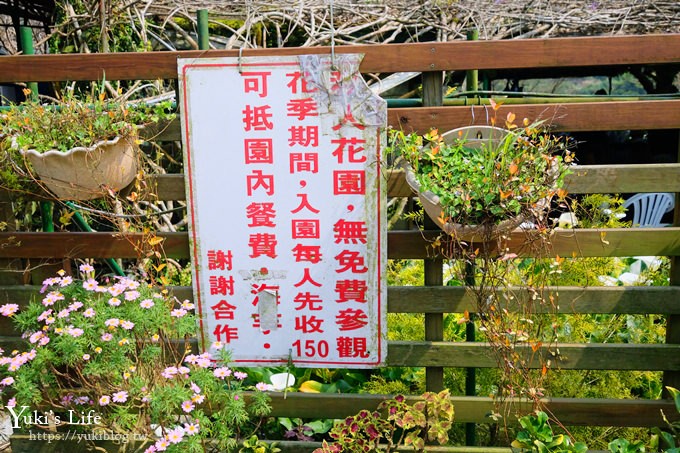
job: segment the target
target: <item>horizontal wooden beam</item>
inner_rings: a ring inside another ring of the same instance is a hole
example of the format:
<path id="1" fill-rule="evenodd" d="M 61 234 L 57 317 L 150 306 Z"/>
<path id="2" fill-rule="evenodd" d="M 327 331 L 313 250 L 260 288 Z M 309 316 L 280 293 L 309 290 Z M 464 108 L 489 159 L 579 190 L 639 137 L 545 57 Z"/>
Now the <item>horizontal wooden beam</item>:
<path id="1" fill-rule="evenodd" d="M 631 286 L 621 287 L 564 287 L 546 288 L 543 292 L 545 297 L 554 296 L 556 307 L 538 306 L 534 307 L 534 313 L 592 314 L 680 314 L 680 287 Z M 430 286 L 394 286 L 388 288 L 388 311 L 392 313 L 462 313 L 466 311 L 473 313 L 478 312 L 478 306 L 473 293 L 464 287 Z M 525 288 L 511 288 L 500 292 L 515 295 L 515 301 L 505 307 L 511 312 L 517 311 L 517 300 L 526 300 L 528 293 Z"/>
<path id="2" fill-rule="evenodd" d="M 510 239 L 503 244 L 513 253 L 517 253 L 519 257 L 553 257 L 557 256 L 564 257 L 663 256 L 675 256 L 680 254 L 680 228 L 613 228 L 609 229 L 554 229 L 551 237 L 549 250 L 531 250 L 532 236 L 530 232 L 516 231 L 510 234 Z M 388 234 L 388 258 L 393 259 L 408 259 L 431 258 L 437 256 L 447 256 L 446 238 L 441 231 L 393 231 Z M 442 248 L 434 247 L 437 242 L 442 243 Z M 469 246 L 475 248 L 475 243 Z M 496 247 L 497 243 L 489 246 Z"/>
<path id="3" fill-rule="evenodd" d="M 565 189 L 572 194 L 599 193 L 676 192 L 680 192 L 680 164 L 636 164 L 614 165 L 585 165 L 571 167 L 571 173 L 565 177 Z M 149 175 L 147 182 L 153 191 L 155 200 L 186 200 L 184 174 L 166 174 L 164 175 Z M 406 182 L 403 170 L 388 170 L 387 193 L 388 197 L 410 197 L 415 195 Z"/>
<path id="4" fill-rule="evenodd" d="M 565 287 L 545 288 L 544 295 L 555 297 L 556 307 L 538 306 L 533 308 L 535 313 L 588 314 L 680 314 L 680 287 L 674 286 L 622 286 L 620 287 Z M 478 308 L 474 295 L 463 287 L 435 286 L 406 287 L 392 286 L 388 288 L 388 313 L 461 313 L 465 311 L 476 313 Z M 15 303 L 23 307 L 39 295 L 40 286 L 30 285 L 16 285 L 12 286 L 0 286 L 0 304 Z M 0 336 L 19 336 L 21 332 L 16 331 L 11 319 L 0 316 Z M 181 300 L 193 299 L 192 287 L 188 286 L 170 287 L 173 294 Z M 525 300 L 526 290 L 521 288 L 510 288 L 506 290 L 515 296 L 514 301 Z M 513 313 L 519 308 L 514 302 L 505 307 Z"/>
<path id="5" fill-rule="evenodd" d="M 406 131 L 424 133 L 434 128 L 444 131 L 471 125 L 488 125 L 495 117 L 498 124 L 502 126 L 508 113 L 513 113 L 520 119 L 527 118 L 533 121 L 543 120 L 554 132 L 571 132 L 625 130 L 680 129 L 680 99 L 670 100 L 601 101 L 593 102 L 501 105 L 496 113 L 487 106 L 456 106 L 388 108 L 388 127 Z M 157 141 L 181 141 L 181 133 L 179 120 L 173 120 L 167 124 L 149 129 L 146 133 L 148 138 Z"/>
<path id="6" fill-rule="evenodd" d="M 617 426 L 642 427 L 665 426 L 661 411 L 668 416 L 670 421 L 680 419 L 672 401 L 664 400 L 574 399 L 570 398 L 553 398 L 544 400 L 545 408 L 566 426 Z M 285 396 L 281 393 L 272 393 L 272 415 L 315 419 L 322 418 L 343 418 L 358 413 L 361 409 L 374 410 L 380 402 L 389 399 L 390 395 L 351 394 L 295 393 L 289 392 Z M 455 415 L 454 422 L 491 423 L 490 414 L 503 409 L 489 397 L 475 397 L 453 396 L 451 400 L 454 406 Z M 507 402 L 517 413 L 526 414 L 533 410 L 527 401 L 511 400 Z M 512 415 L 507 419 L 500 422 L 516 425 L 518 420 Z M 410 397 L 406 401 L 413 402 L 419 399 Z"/>
<path id="7" fill-rule="evenodd" d="M 514 351 L 527 361 L 527 368 L 540 369 L 549 359 L 552 370 L 613 370 L 676 371 L 680 370 L 680 344 L 654 344 L 608 343 L 566 344 L 560 343 L 550 347 L 541 345 L 535 353 L 530 346 L 520 344 L 516 345 Z M 385 366 L 398 367 L 496 368 L 498 365 L 488 344 L 480 342 L 465 342 L 389 341 Z M 21 349 L 26 346 L 26 341 L 16 336 L 6 335 L 0 337 L 0 347 L 5 350 Z M 191 340 L 194 350 L 198 351 L 197 340 Z"/>
<path id="8" fill-rule="evenodd" d="M 53 233 L 31 232 L 0 232 L 0 258 L 138 258 L 147 250 L 157 251 L 168 257 L 178 259 L 189 258 L 189 245 L 188 234 L 184 232 L 158 233 L 157 237 L 164 239 L 160 244 L 149 246 L 150 236 L 139 233 L 126 234 L 107 232 L 65 232 Z M 530 245 L 536 242 L 535 232 L 514 231 L 505 245 L 512 252 L 524 257 L 541 256 L 545 257 L 646 256 L 680 256 L 680 227 L 664 228 L 622 228 L 600 229 L 554 229 L 550 237 L 550 246 L 547 251 L 541 246 L 539 251 Z M 392 231 L 388 233 L 388 259 L 421 259 L 444 254 L 447 248 L 446 239 L 441 231 Z M 433 248 L 435 241 L 442 242 L 443 248 Z M 498 244 L 489 244 L 493 249 Z"/>
<path id="9" fill-rule="evenodd" d="M 536 306 L 535 313 L 589 314 L 680 314 L 680 286 L 626 286 L 604 287 L 570 287 L 547 287 L 543 294 L 555 297 L 556 308 Z M 462 313 L 466 311 L 476 313 L 478 309 L 473 293 L 463 287 L 441 286 L 389 286 L 388 291 L 388 313 Z M 33 285 L 0 286 L 0 305 L 7 303 L 16 303 L 23 307 L 34 297 L 38 296 L 40 287 Z M 181 300 L 193 299 L 192 287 L 188 286 L 170 287 L 171 293 Z M 528 293 L 525 288 L 515 287 L 500 291 L 511 293 L 516 299 L 523 300 Z M 505 307 L 513 313 L 518 307 L 513 302 Z"/>
<path id="10" fill-rule="evenodd" d="M 541 368 L 547 360 L 551 361 L 553 369 L 576 370 L 629 370 L 674 371 L 680 370 L 680 344 L 601 344 L 589 343 L 587 344 L 559 344 L 550 348 L 543 346 L 535 353 L 527 346 L 519 345 L 514 349 L 522 357 L 526 357 L 530 368 Z M 487 343 L 415 342 L 388 342 L 387 366 L 494 368 L 498 366 Z"/>
<path id="11" fill-rule="evenodd" d="M 636 36 L 582 37 L 491 41 L 461 41 L 404 44 L 335 46 L 335 53 L 364 53 L 365 57 L 360 68 L 365 73 L 417 72 L 476 69 L 501 69 L 631 65 L 640 64 L 663 64 L 680 62 L 680 33 Z M 187 51 L 99 54 L 71 54 L 28 56 L 5 56 L 0 61 L 0 82 L 101 80 L 166 79 L 177 78 L 177 58 L 239 57 L 238 50 L 211 50 L 207 51 Z M 312 54 L 331 54 L 331 47 L 305 48 L 245 49 L 241 56 L 282 56 Z"/>
<path id="12" fill-rule="evenodd" d="M 445 131 L 468 125 L 488 125 L 495 115 L 498 119 L 498 124 L 502 126 L 508 113 L 514 113 L 517 118 L 527 118 L 532 121 L 543 120 L 556 132 L 600 131 L 615 130 L 676 129 L 680 127 L 680 100 L 591 102 L 564 104 L 517 104 L 501 106 L 497 112 L 490 111 L 489 107 L 479 106 L 455 106 L 433 107 L 395 108 L 388 109 L 388 124 L 395 128 L 410 132 L 424 133 L 433 128 Z"/>

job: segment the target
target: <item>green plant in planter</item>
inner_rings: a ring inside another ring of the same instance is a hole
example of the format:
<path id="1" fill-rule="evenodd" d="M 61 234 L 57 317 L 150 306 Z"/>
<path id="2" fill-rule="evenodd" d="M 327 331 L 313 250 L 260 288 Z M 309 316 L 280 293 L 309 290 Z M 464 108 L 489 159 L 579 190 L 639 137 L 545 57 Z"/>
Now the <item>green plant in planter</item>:
<path id="1" fill-rule="evenodd" d="M 141 106 L 135 107 L 130 104 L 107 99 L 102 86 L 99 95 L 80 98 L 69 94 L 57 103 L 45 104 L 37 99 L 30 98 L 30 90 L 25 90 L 28 101 L 0 112 L 0 185 L 8 189 L 21 190 L 38 180 L 59 198 L 88 199 L 86 190 L 96 192 L 100 185 L 110 185 L 105 189 L 118 190 L 124 188 L 115 185 L 128 184 L 136 175 L 138 167 L 136 154 L 138 130 L 147 125 L 172 117 L 168 103 L 161 103 L 151 107 Z M 72 171 L 62 170 L 55 174 L 49 172 L 54 166 L 70 168 L 74 165 L 81 168 Z M 84 175 L 86 168 L 95 170 L 90 182 Z M 74 187 L 81 186 L 85 188 L 78 192 Z M 121 182 L 112 179 L 114 174 Z"/>
<path id="2" fill-rule="evenodd" d="M 652 451 L 663 451 L 669 453 L 680 453 L 680 421 L 671 422 L 667 419 L 666 415 L 662 413 L 663 418 L 667 425 L 667 429 L 661 429 L 657 427 L 652 428 L 652 437 L 651 441 Z M 673 387 L 666 387 L 670 396 L 674 401 L 676 410 L 680 415 L 680 390 Z"/>
<path id="3" fill-rule="evenodd" d="M 261 421 L 270 411 L 270 399 L 262 382 L 248 394 L 247 374 L 229 367 L 230 354 L 219 343 L 203 354 L 191 353 L 189 339 L 196 334 L 197 326 L 192 303 L 179 301 L 164 291 L 128 278 L 114 278 L 104 282 L 95 281 L 90 265 L 82 265 L 83 279 L 77 280 L 63 273 L 44 282 L 42 298 L 32 302 L 20 312 L 16 303 L 0 306 L 0 314 L 11 317 L 27 342 L 24 348 L 2 352 L 0 359 L 0 385 L 4 402 L 15 428 L 49 429 L 51 424 L 62 430 L 80 430 L 139 437 L 150 447 L 145 451 L 203 451 L 210 438 L 221 449 L 235 449 L 238 441 L 248 439 L 258 428 Z M 44 415 L 53 411 L 55 423 L 48 423 Z"/>
<path id="4" fill-rule="evenodd" d="M 392 452 L 401 446 L 412 447 L 414 451 L 421 452 L 425 451 L 425 443 L 436 441 L 442 445 L 448 442 L 448 433 L 454 417 L 454 408 L 447 389 L 438 393 L 426 392 L 420 401 L 415 402 L 411 405 L 407 403 L 404 396 L 398 395 L 393 399 L 382 402 L 375 411 L 362 410 L 357 415 L 348 417 L 334 426 L 330 433 L 333 443 L 324 442 L 322 447 L 315 450 L 315 453 L 354 453 L 378 451 Z"/>
<path id="5" fill-rule="evenodd" d="M 541 123 L 530 123 L 525 119 L 521 127 L 514 124 L 514 114 L 509 114 L 505 124 L 506 130 L 494 127 L 475 127 L 458 129 L 442 135 L 436 129 L 423 136 L 393 131 L 389 148 L 406 162 L 407 180 L 421 194 L 437 205 L 430 211 L 425 200 L 426 212 L 450 234 L 458 233 L 449 225 L 476 226 L 481 230 L 503 227 L 512 229 L 524 221 L 545 225 L 545 211 L 554 195 L 565 196 L 562 186 L 572 158 L 565 137 L 551 135 L 541 128 Z M 409 180 L 412 171 L 415 182 Z"/>
<path id="6" fill-rule="evenodd" d="M 511 445 L 524 451 L 540 453 L 560 453 L 564 452 L 585 453 L 587 450 L 587 446 L 580 442 L 573 443 L 569 437 L 562 434 L 554 434 L 549 422 L 549 418 L 545 412 L 540 411 L 523 417 L 519 421 L 523 429 L 519 431 L 516 438 Z"/>

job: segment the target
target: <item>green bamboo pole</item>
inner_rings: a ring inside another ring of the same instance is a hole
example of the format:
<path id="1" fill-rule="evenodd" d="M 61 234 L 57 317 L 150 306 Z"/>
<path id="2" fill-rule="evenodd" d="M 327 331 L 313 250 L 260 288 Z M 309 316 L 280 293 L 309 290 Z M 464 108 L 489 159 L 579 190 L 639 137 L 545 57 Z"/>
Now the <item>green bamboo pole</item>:
<path id="1" fill-rule="evenodd" d="M 54 232 L 53 211 L 53 203 L 49 201 L 41 201 L 40 203 L 41 218 L 42 228 L 44 232 Z M 23 54 L 28 55 L 33 55 L 34 53 L 32 28 L 21 25 L 19 37 L 20 44 Z M 38 86 L 37 82 L 28 82 L 27 85 L 30 90 L 30 97 L 33 101 L 38 99 Z"/>
<path id="2" fill-rule="evenodd" d="M 77 207 L 72 202 L 66 201 L 64 204 L 72 210 L 74 223 L 83 231 L 90 232 L 94 231 L 89 225 L 85 218 L 80 214 Z M 126 276 L 123 270 L 116 260 L 112 258 L 105 258 L 104 260 L 109 267 L 116 275 L 121 276 Z"/>
<path id="3" fill-rule="evenodd" d="M 200 9 L 197 13 L 198 32 L 199 46 L 199 50 L 209 50 L 209 36 L 208 13 L 208 9 Z"/>

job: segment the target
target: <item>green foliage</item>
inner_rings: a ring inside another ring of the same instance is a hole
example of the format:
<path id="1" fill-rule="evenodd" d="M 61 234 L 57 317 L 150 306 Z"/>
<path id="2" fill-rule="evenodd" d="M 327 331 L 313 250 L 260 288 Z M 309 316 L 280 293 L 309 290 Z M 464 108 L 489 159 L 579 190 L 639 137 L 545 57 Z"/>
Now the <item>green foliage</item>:
<path id="1" fill-rule="evenodd" d="M 57 104 L 47 105 L 36 100 L 28 101 L 19 105 L 11 105 L 9 109 L 0 115 L 0 137 L 3 142 L 3 148 L 22 150 L 33 149 L 39 152 L 53 150 L 66 151 L 77 146 L 88 147 L 100 141 L 108 140 L 118 136 L 133 136 L 138 128 L 172 117 L 168 103 L 158 103 L 151 107 L 134 106 L 105 99 L 106 93 L 102 84 L 97 94 L 80 99 L 73 95 L 68 95 Z M 25 90 L 26 94 L 30 94 L 30 90 Z"/>
<path id="2" fill-rule="evenodd" d="M 567 172 L 567 164 L 572 158 L 564 138 L 550 135 L 542 131 L 537 124 L 525 123 L 522 128 L 514 124 L 514 115 L 510 114 L 505 126 L 512 131 L 500 139 L 492 139 L 471 145 L 471 137 L 464 136 L 462 132 L 451 140 L 446 139 L 434 130 L 422 137 L 416 134 L 405 134 L 400 131 L 393 131 L 388 149 L 404 158 L 414 171 L 422 191 L 429 191 L 438 197 L 442 208 L 442 223 L 495 226 L 506 220 L 522 216 L 528 219 L 542 217 L 546 204 L 563 184 L 563 179 Z"/>
<path id="3" fill-rule="evenodd" d="M 667 426 L 666 430 L 656 427 L 651 429 L 652 434 L 650 442 L 650 451 L 663 451 L 667 453 L 680 453 L 680 421 L 670 422 L 662 411 L 662 415 Z M 666 387 L 671 398 L 673 399 L 677 413 L 680 414 L 680 392 L 678 389 L 671 387 Z"/>
<path id="4" fill-rule="evenodd" d="M 59 1 L 55 2 L 55 14 L 54 23 L 59 32 L 52 34 L 49 42 L 51 53 L 70 53 L 85 52 L 83 45 L 91 52 L 131 52 L 145 50 L 144 46 L 135 30 L 131 25 L 134 15 L 130 15 L 129 9 L 122 7 L 126 4 L 122 2 L 110 2 L 102 3 L 92 0 L 71 0 L 67 2 Z M 106 21 L 104 30 L 100 20 L 87 20 L 95 10 L 98 17 L 100 5 L 106 8 Z M 69 7 L 73 7 L 73 14 L 68 11 Z M 73 19 L 80 18 L 80 22 Z"/>
<path id="5" fill-rule="evenodd" d="M 626 225 L 620 220 L 625 214 L 626 210 L 623 206 L 623 199 L 617 195 L 601 194 L 589 194 L 581 198 L 573 200 L 571 204 L 572 211 L 578 220 L 578 226 L 585 228 L 606 228 L 621 227 Z"/>
<path id="6" fill-rule="evenodd" d="M 643 453 L 646 451 L 644 443 L 640 441 L 638 442 L 631 442 L 625 439 L 618 438 L 608 444 L 609 451 L 613 453 Z"/>
<path id="7" fill-rule="evenodd" d="M 98 418 L 93 427 L 87 424 L 68 428 L 95 429 L 115 433 L 134 433 L 143 435 L 154 442 L 157 449 L 171 451 L 198 451 L 199 439 L 214 438 L 221 449 L 234 448 L 239 440 L 250 437 L 270 411 L 270 397 L 266 392 L 254 391 L 246 397 L 246 373 L 229 368 L 230 353 L 219 344 L 214 344 L 210 351 L 199 355 L 189 353 L 187 340 L 196 336 L 197 325 L 192 303 L 178 300 L 167 292 L 125 277 L 117 277 L 114 281 L 98 282 L 93 278 L 94 270 L 90 265 L 82 265 L 83 279 L 77 280 L 60 272 L 59 276 L 45 280 L 42 299 L 33 301 L 18 314 L 18 304 L 6 304 L 0 307 L 0 313 L 11 318 L 28 342 L 24 351 L 17 350 L 0 357 L 0 379 L 6 406 L 40 412 L 51 410 L 66 420 L 70 411 L 94 410 Z"/>
<path id="8" fill-rule="evenodd" d="M 518 432 L 516 439 L 512 443 L 512 447 L 523 449 L 520 451 L 527 451 L 539 453 L 560 453 L 564 452 L 585 453 L 587 450 L 587 446 L 580 442 L 573 443 L 568 436 L 561 434 L 554 434 L 552 428 L 549 423 L 549 417 L 545 412 L 540 411 L 523 417 L 519 420 L 522 430 Z"/>
<path id="9" fill-rule="evenodd" d="M 403 396 L 399 395 L 393 399 L 381 402 L 376 411 L 361 410 L 357 415 L 348 417 L 343 421 L 338 423 L 330 432 L 330 437 L 334 440 L 331 444 L 324 440 L 322 448 L 315 449 L 315 453 L 365 452 L 381 450 L 389 452 L 394 451 L 401 446 L 410 447 L 419 452 L 425 451 L 425 443 L 436 441 L 441 445 L 448 443 L 448 433 L 454 417 L 454 409 L 447 389 L 438 393 L 426 392 L 420 400 L 409 405 Z"/>
<path id="10" fill-rule="evenodd" d="M 277 453 L 281 451 L 277 446 L 277 442 L 266 443 L 258 439 L 256 435 L 254 435 L 244 441 L 242 446 L 239 450 L 239 453 Z"/>

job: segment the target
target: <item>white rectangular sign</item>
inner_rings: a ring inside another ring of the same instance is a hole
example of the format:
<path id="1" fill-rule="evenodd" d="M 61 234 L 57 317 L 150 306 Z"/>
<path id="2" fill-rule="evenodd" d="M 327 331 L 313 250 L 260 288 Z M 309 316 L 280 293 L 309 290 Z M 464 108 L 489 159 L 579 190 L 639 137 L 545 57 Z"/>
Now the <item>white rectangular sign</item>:
<path id="1" fill-rule="evenodd" d="M 207 349 L 217 340 L 233 351 L 234 363 L 241 365 L 275 365 L 292 361 L 296 366 L 362 368 L 379 366 L 385 361 L 386 264 L 385 181 L 380 171 L 381 148 L 386 120 L 386 102 L 370 92 L 358 70 L 362 55 L 343 55 L 315 56 L 178 59 L 190 236 L 195 296 L 200 316 L 202 348 Z"/>

